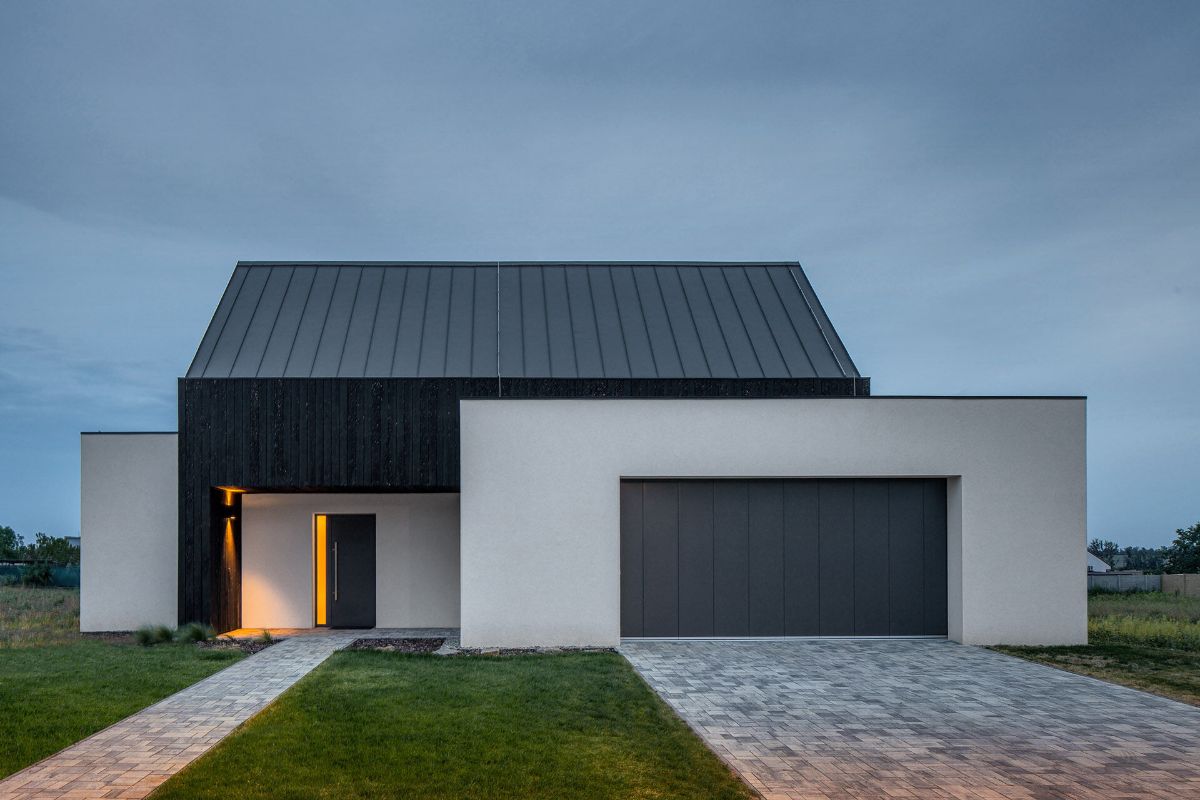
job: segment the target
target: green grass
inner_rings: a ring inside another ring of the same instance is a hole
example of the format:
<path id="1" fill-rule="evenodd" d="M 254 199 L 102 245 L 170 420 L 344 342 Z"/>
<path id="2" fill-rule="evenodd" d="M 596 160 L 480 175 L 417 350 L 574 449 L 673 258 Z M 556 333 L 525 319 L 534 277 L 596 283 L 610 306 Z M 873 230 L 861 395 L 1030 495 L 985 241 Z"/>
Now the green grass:
<path id="1" fill-rule="evenodd" d="M 1089 645 L 1074 647 L 997 647 L 1000 651 L 1031 660 L 1137 688 L 1200 706 L 1200 599 L 1160 593 L 1093 593 L 1088 598 Z"/>
<path id="2" fill-rule="evenodd" d="M 356 651 L 338 653 L 217 748 L 163 785 L 154 798 L 352 798 L 373 797 L 482 798 L 746 798 L 752 795 L 648 688 L 621 657 L 610 652 L 491 657 L 439 657 Z"/>
<path id="3" fill-rule="evenodd" d="M 190 645 L 162 645 L 151 648 L 135 646 L 128 637 L 91 638 L 78 634 L 78 591 L 50 588 L 0 587 L 0 772 L 0 777 L 13 773 L 230 664 L 243 656 L 239 652 L 202 650 Z"/>
<path id="4" fill-rule="evenodd" d="M 1120 643 L 1194 651 L 1200 652 L 1200 599 L 1156 592 L 1119 594 L 1097 593 L 1089 596 L 1089 641 L 1097 643 Z"/>
<path id="5" fill-rule="evenodd" d="M 79 590 L 49 587 L 41 588 L 13 586 L 0 586 L 0 648 L 15 646 L 57 643 L 79 639 Z"/>

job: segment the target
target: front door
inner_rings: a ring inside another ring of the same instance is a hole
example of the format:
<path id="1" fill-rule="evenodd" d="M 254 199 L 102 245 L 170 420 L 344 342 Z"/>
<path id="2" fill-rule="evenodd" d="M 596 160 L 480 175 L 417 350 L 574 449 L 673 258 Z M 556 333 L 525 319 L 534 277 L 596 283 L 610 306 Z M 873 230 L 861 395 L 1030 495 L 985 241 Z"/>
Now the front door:
<path id="1" fill-rule="evenodd" d="M 376 622 L 375 529 L 375 516 L 368 514 L 327 515 L 326 558 L 327 579 L 326 584 L 327 621 L 331 628 L 373 628 Z"/>

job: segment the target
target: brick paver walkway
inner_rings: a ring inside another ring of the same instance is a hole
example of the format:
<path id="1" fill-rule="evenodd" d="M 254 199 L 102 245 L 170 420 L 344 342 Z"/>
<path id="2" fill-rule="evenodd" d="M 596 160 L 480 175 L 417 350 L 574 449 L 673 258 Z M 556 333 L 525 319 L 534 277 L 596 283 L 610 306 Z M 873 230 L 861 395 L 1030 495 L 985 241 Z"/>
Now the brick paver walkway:
<path id="1" fill-rule="evenodd" d="M 846 641 L 770 642 L 626 642 L 620 649 L 647 681 L 749 784 L 768 798 L 982 798 L 1022 800 L 1152 798 L 1200 798 L 1200 709 L 982 649 L 940 641 Z"/>
<path id="2" fill-rule="evenodd" d="M 183 767 L 207 751 L 339 649 L 359 638 L 378 636 L 447 636 L 447 645 L 457 644 L 457 631 L 378 629 L 370 631 L 324 631 L 287 639 L 241 661 L 5 779 L 0 780 L 0 800 L 86 800 L 92 798 L 143 798 Z"/>

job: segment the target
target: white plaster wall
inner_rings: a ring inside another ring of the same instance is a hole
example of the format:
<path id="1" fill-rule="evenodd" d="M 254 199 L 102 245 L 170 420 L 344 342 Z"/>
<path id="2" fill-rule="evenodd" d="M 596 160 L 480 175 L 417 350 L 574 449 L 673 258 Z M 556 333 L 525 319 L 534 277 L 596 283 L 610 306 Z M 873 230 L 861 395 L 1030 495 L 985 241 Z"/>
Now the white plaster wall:
<path id="1" fill-rule="evenodd" d="M 80 628 L 84 631 L 131 630 L 146 624 L 177 624 L 178 461 L 176 433 L 103 434 L 86 433 L 81 435 L 81 589 Z"/>
<path id="2" fill-rule="evenodd" d="M 380 627 L 457 627 L 459 623 L 459 494 L 336 494 L 314 493 L 265 494 L 249 493 L 242 497 L 242 624 L 246 627 L 309 627 L 313 625 L 313 517 L 317 514 L 359 513 L 376 514 L 376 624 Z"/>
<path id="3" fill-rule="evenodd" d="M 465 400 L 461 402 L 462 638 L 466 646 L 615 645 L 619 640 L 619 481 L 621 477 L 948 477 L 949 634 L 952 639 L 969 643 L 1081 643 L 1086 641 L 1085 539 L 1086 535 L 1085 400 L 1077 398 L 874 398 L 761 400 L 722 399 L 660 400 Z"/>

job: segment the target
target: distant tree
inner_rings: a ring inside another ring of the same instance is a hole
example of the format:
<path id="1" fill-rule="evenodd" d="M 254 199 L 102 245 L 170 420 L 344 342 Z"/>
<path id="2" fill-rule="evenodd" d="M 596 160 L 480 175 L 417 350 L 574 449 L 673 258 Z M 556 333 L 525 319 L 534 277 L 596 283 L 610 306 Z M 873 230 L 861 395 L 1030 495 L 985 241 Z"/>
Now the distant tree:
<path id="1" fill-rule="evenodd" d="M 1121 550 L 1118 544 L 1112 541 L 1099 539 L 1093 539 L 1089 544 L 1087 548 L 1089 552 L 1107 563 L 1111 566 L 1113 559 Z"/>
<path id="2" fill-rule="evenodd" d="M 26 559 L 34 561 L 45 562 L 53 564 L 78 564 L 80 559 L 80 548 L 72 544 L 62 537 L 53 537 L 41 532 L 37 532 L 34 543 L 26 546 Z"/>
<path id="3" fill-rule="evenodd" d="M 24 543 L 22 538 L 16 533 L 14 529 L 8 526 L 0 526 L 0 560 L 14 560 L 23 558 L 23 551 Z"/>
<path id="4" fill-rule="evenodd" d="M 1138 570 L 1148 573 L 1159 573 L 1163 571 L 1168 547 L 1153 548 L 1129 546 L 1122 549 L 1121 553 L 1125 558 L 1125 569 Z"/>
<path id="5" fill-rule="evenodd" d="M 1175 573 L 1200 573 L 1200 521 L 1187 528 L 1177 529 L 1175 540 L 1167 550 L 1167 554 L 1165 567 L 1168 572 Z"/>

